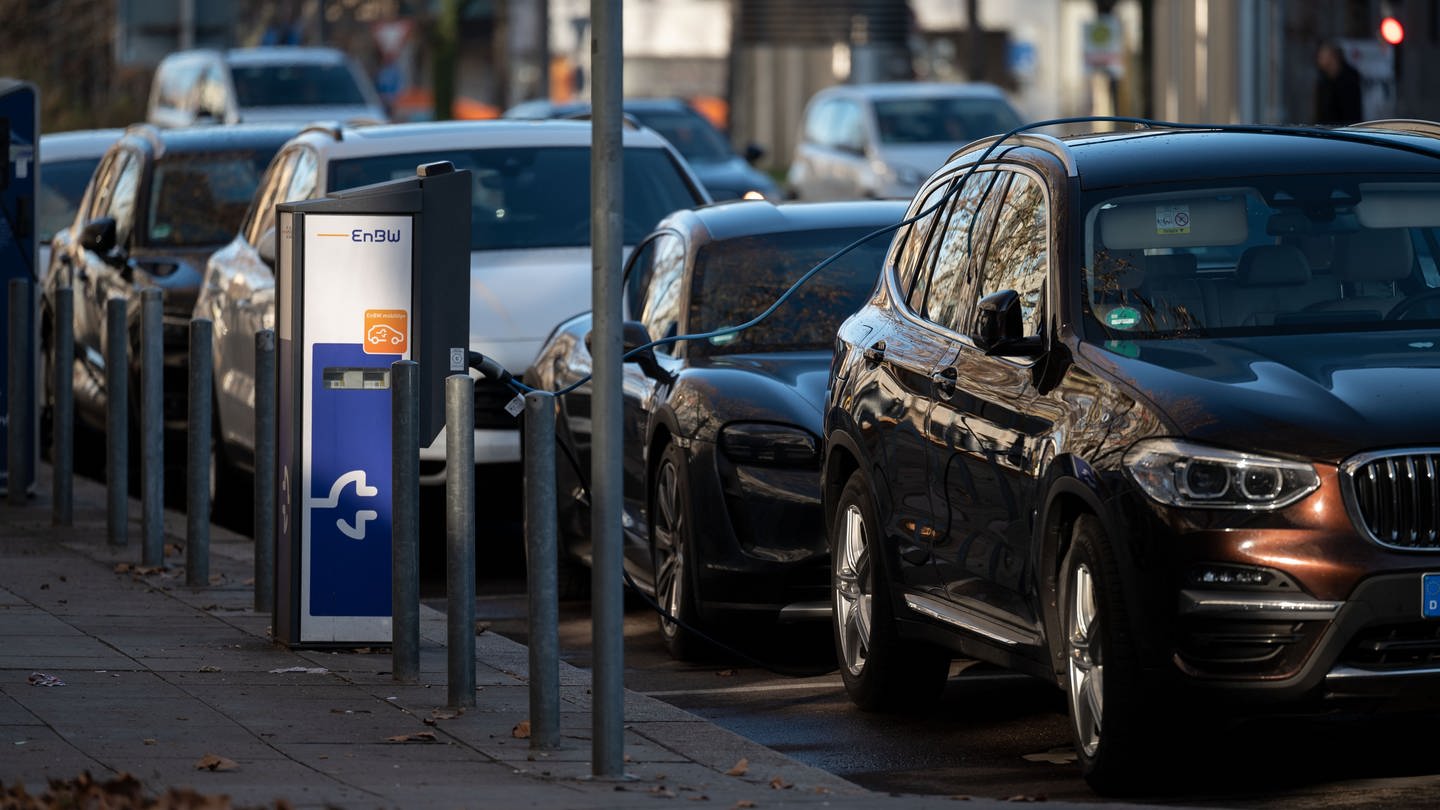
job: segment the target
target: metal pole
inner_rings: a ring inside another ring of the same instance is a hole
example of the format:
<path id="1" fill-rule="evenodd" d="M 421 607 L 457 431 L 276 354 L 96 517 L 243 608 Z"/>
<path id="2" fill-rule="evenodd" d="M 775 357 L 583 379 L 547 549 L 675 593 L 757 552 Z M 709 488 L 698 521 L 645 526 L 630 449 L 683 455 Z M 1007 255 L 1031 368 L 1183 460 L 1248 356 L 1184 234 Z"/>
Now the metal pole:
<path id="1" fill-rule="evenodd" d="M 212 345 L 213 324 L 209 319 L 197 318 L 190 321 L 187 401 L 188 405 L 187 476 L 187 500 L 186 585 L 201 587 L 209 585 L 211 495 L 210 488 L 211 477 L 213 364 Z"/>
<path id="2" fill-rule="evenodd" d="M 403 682 L 414 682 L 419 680 L 419 435 L 418 364 L 410 360 L 399 360 L 392 364 L 392 588 L 392 679 Z"/>
<path id="3" fill-rule="evenodd" d="M 142 290 L 142 316 L 140 350 L 141 358 L 141 388 L 140 415 L 142 498 L 142 564 L 148 567 L 163 567 L 164 425 L 163 398 L 163 304 L 162 290 L 153 287 Z"/>
<path id="4" fill-rule="evenodd" d="M 557 508 L 555 466 L 555 398 L 550 392 L 535 391 L 526 394 L 524 427 L 525 529 L 527 552 L 529 615 L 529 700 L 531 727 L 530 747 L 538 749 L 557 748 L 560 741 Z"/>
<path id="5" fill-rule="evenodd" d="M 124 298 L 112 298 L 106 301 L 106 339 L 105 350 L 107 417 L 106 427 L 107 447 L 106 477 L 107 485 L 107 538 L 110 545 L 120 547 L 128 544 L 129 468 L 128 357 L 127 303 Z"/>
<path id="6" fill-rule="evenodd" d="M 28 453 L 31 429 L 30 405 L 33 398 L 29 378 L 31 342 L 31 284 L 27 278 L 13 278 L 9 283 L 8 386 L 7 481 L 8 503 L 13 506 L 25 506 L 31 477 Z"/>
<path id="7" fill-rule="evenodd" d="M 475 568 L 474 433 L 474 386 L 468 375 L 458 374 L 446 378 L 446 491 L 447 513 L 447 594 L 448 696 L 450 706 L 458 708 L 475 706 Z"/>
<path id="8" fill-rule="evenodd" d="M 74 353 L 73 320 L 73 289 L 66 285 L 57 288 L 54 303 L 52 343 L 54 354 L 52 387 L 54 394 L 51 417 L 52 429 L 52 524 L 58 526 L 73 526 L 73 475 L 74 441 L 73 361 Z"/>
<path id="9" fill-rule="evenodd" d="M 261 330 L 255 334 L 255 376 L 254 517 L 254 608 L 257 613 L 273 614 L 275 566 L 276 442 L 277 377 L 276 364 L 276 338 L 274 330 Z"/>
<path id="10" fill-rule="evenodd" d="M 620 0 L 591 0 L 593 73 L 592 98 L 591 221 L 592 253 L 593 364 L 592 539 L 593 702 L 592 773 L 598 777 L 623 778 L 624 730 L 622 536 L 622 359 L 621 271 L 623 239 L 622 111 L 622 4 Z"/>

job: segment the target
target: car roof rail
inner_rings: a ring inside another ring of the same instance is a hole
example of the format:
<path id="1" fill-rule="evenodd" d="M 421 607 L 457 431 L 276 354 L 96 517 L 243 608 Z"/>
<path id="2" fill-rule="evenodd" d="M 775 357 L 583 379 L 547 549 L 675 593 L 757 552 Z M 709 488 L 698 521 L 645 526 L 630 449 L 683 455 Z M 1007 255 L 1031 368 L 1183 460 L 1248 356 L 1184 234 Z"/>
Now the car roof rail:
<path id="1" fill-rule="evenodd" d="M 1377 129 L 1396 132 L 1421 135 L 1434 138 L 1440 138 L 1440 122 L 1421 119 L 1397 119 L 1380 119 L 1361 122 L 1348 126 L 1352 128 Z"/>
<path id="2" fill-rule="evenodd" d="M 161 156 L 165 150 L 165 145 L 158 128 L 155 124 L 147 122 L 139 122 L 128 125 L 124 134 L 128 135 L 132 134 L 145 139 L 151 147 L 156 157 Z"/>
<path id="3" fill-rule="evenodd" d="M 1012 135 L 1007 138 L 1003 134 L 990 136 L 974 141 L 961 147 L 951 154 L 946 163 L 976 151 L 981 151 L 1002 140 L 1010 144 L 1038 149 L 1054 156 L 1064 165 L 1068 176 L 1073 177 L 1078 176 L 1078 170 L 1068 146 L 1056 137 L 1044 133 L 1029 132 Z"/>
<path id="4" fill-rule="evenodd" d="M 638 119 L 628 112 L 622 112 L 622 118 L 625 128 L 640 130 L 643 126 Z M 586 111 L 572 113 L 558 117 L 558 120 L 581 120 L 590 121 L 593 117 L 592 111 Z"/>

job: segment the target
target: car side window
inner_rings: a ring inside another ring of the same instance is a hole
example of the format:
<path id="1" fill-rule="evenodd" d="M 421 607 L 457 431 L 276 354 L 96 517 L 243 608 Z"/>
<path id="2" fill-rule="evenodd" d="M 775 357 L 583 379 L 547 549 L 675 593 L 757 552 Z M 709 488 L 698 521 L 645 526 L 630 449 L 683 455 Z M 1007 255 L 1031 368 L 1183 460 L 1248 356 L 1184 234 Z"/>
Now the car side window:
<path id="1" fill-rule="evenodd" d="M 626 319 L 633 319 L 641 312 L 647 288 L 653 275 L 656 242 L 666 237 L 662 234 L 646 241 L 635 250 L 628 263 L 625 273 L 623 299 Z"/>
<path id="2" fill-rule="evenodd" d="M 298 152 L 284 198 L 281 202 L 288 202 L 309 199 L 315 190 L 318 179 L 318 158 L 312 149 L 301 147 Z"/>
<path id="3" fill-rule="evenodd" d="M 858 152 L 864 149 L 864 133 L 860 107 L 855 102 L 847 101 L 836 102 L 836 110 L 833 122 L 834 126 L 833 138 L 835 147 Z"/>
<path id="4" fill-rule="evenodd" d="M 818 145 L 829 145 L 833 136 L 833 127 L 831 123 L 835 109 L 835 102 L 831 100 L 824 100 L 811 108 L 805 122 L 804 136 L 805 140 Z"/>
<path id="5" fill-rule="evenodd" d="M 651 280 L 647 288 L 641 319 L 653 340 L 674 336 L 679 332 L 685 264 L 685 243 L 678 235 L 668 234 L 658 238 L 654 244 L 654 256 Z M 654 347 L 657 353 L 674 354 L 674 343 Z"/>
<path id="6" fill-rule="evenodd" d="M 115 171 L 124 153 L 111 150 L 98 165 L 79 210 L 83 224 L 103 216 L 107 208 L 115 177 Z"/>
<path id="7" fill-rule="evenodd" d="M 273 225 L 273 208 L 277 201 L 277 194 L 288 185 L 288 177 L 294 162 L 294 151 L 286 151 L 273 160 L 257 189 L 252 207 L 242 228 L 246 241 L 254 246 L 266 230 Z"/>
<path id="8" fill-rule="evenodd" d="M 1014 172 L 996 221 L 989 248 L 977 277 L 977 291 L 969 297 L 967 304 L 970 309 L 983 297 L 1007 289 L 1019 292 L 1025 336 L 1039 333 L 1045 283 L 1048 273 L 1048 212 L 1044 190 L 1040 181 L 1025 173 Z M 967 326 L 973 326 L 973 314 L 969 314 Z"/>
<path id="9" fill-rule="evenodd" d="M 920 316 L 943 327 L 963 333 L 959 317 L 969 308 L 964 294 L 974 266 L 983 260 L 997 202 L 1003 196 L 1006 173 L 995 171 L 978 171 L 971 175 L 945 208 L 943 219 L 937 221 L 931 243 L 935 246 L 925 254 L 924 267 L 910 296 L 911 309 Z"/>
<path id="10" fill-rule="evenodd" d="M 951 181 L 936 185 L 925 197 L 922 204 L 913 208 L 909 216 L 920 216 L 917 220 L 905 229 L 896 263 L 898 288 L 902 298 L 907 298 L 914 287 L 923 256 L 930 252 L 925 248 L 930 244 L 935 222 L 943 217 L 944 211 L 933 210 L 952 185 Z"/>
<path id="11" fill-rule="evenodd" d="M 116 242 L 119 246 L 128 244 L 134 224 L 141 173 L 142 161 L 138 155 L 129 152 L 122 158 L 124 162 L 117 171 L 117 177 L 109 202 L 107 214 L 116 220 Z"/>

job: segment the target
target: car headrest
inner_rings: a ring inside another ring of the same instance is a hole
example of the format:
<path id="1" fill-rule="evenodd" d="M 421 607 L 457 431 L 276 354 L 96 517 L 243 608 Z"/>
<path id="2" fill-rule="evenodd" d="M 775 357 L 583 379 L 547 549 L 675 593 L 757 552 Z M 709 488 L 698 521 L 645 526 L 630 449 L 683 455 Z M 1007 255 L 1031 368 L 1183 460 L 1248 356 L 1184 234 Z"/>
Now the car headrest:
<path id="1" fill-rule="evenodd" d="M 1386 282 L 1398 280 L 1410 274 L 1414 258 L 1414 249 L 1407 229 L 1399 228 L 1365 229 L 1337 237 L 1337 247 L 1340 261 L 1337 271 L 1341 278 L 1348 281 L 1371 281 Z"/>
<path id="2" fill-rule="evenodd" d="M 1147 277 L 1153 281 L 1192 278 L 1197 274 L 1198 262 L 1196 255 L 1191 253 L 1177 253 L 1175 254 L 1163 254 L 1146 256 L 1145 267 Z"/>
<path id="3" fill-rule="evenodd" d="M 1288 245 L 1262 245 L 1249 248 L 1240 255 L 1237 274 L 1241 283 L 1251 286 L 1266 285 L 1300 285 L 1308 282 L 1311 276 L 1309 265 L 1299 248 Z"/>

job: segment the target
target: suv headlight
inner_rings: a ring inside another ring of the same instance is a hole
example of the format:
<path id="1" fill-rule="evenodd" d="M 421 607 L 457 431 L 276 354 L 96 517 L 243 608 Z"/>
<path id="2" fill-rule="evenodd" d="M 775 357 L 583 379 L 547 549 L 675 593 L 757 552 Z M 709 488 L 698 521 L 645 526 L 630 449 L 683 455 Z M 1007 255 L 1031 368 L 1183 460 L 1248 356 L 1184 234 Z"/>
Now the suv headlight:
<path id="1" fill-rule="evenodd" d="M 1263 510 L 1278 509 L 1292 504 L 1318 488 L 1320 480 L 1312 464 L 1260 456 L 1170 439 L 1152 439 L 1139 442 L 1124 455 L 1124 466 L 1148 496 L 1163 504 L 1185 507 Z"/>
<path id="2" fill-rule="evenodd" d="M 802 429 L 767 423 L 731 423 L 722 428 L 719 439 L 719 446 L 724 455 L 735 463 L 768 466 L 807 467 L 813 466 L 818 467 L 819 457 L 816 439 L 809 432 Z"/>

